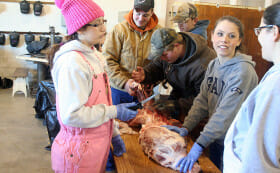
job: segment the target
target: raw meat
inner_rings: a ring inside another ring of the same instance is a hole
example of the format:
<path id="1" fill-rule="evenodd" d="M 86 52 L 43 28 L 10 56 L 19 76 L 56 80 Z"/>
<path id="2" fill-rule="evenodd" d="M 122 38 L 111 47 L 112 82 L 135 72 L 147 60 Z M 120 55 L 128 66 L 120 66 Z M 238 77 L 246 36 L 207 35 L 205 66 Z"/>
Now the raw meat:
<path id="1" fill-rule="evenodd" d="M 160 114 L 154 109 L 153 105 L 153 101 L 151 100 L 144 105 L 143 109 L 138 109 L 138 113 L 136 117 L 127 124 L 134 127 L 142 126 L 139 136 L 139 142 L 145 154 L 146 154 L 162 166 L 171 168 L 175 170 L 179 170 L 180 169 L 175 167 L 179 160 L 187 155 L 186 144 L 185 140 L 178 133 L 170 131 L 166 128 L 160 126 L 163 125 L 175 125 L 181 127 L 180 121 L 174 119 L 170 119 Z M 143 88 L 139 89 L 140 88 L 138 85 L 138 94 L 137 92 L 138 100 L 140 101 L 146 98 L 147 94 Z M 199 165 L 196 162 L 191 172 L 193 173 L 197 173 L 201 170 Z"/>
<path id="2" fill-rule="evenodd" d="M 138 101 L 141 101 L 147 98 L 152 95 L 152 91 L 153 85 L 146 85 L 135 82 L 133 82 L 131 88 L 131 90 L 136 91 L 136 94 Z"/>
<path id="3" fill-rule="evenodd" d="M 153 112 L 148 109 L 143 108 L 138 110 L 138 113 L 135 118 L 128 123 L 130 127 L 131 126 L 135 127 L 138 126 L 152 123 L 163 124 L 161 125 L 167 124 L 167 118 L 158 114 L 155 111 Z"/>
<path id="4" fill-rule="evenodd" d="M 129 126 L 135 127 L 143 125 L 150 124 L 167 125 L 165 124 L 171 125 L 175 125 L 179 127 L 181 127 L 182 123 L 181 125 L 180 121 L 173 119 L 169 119 L 155 111 L 152 106 L 153 101 L 150 101 L 145 104 L 143 109 L 138 109 L 138 113 L 134 119 L 129 122 L 128 123 Z"/>
<path id="5" fill-rule="evenodd" d="M 130 127 L 129 127 L 127 123 L 123 122 L 119 122 L 119 127 L 120 135 L 125 134 L 137 134 L 139 133 L 135 131 Z"/>
<path id="6" fill-rule="evenodd" d="M 144 152 L 146 154 L 162 166 L 171 168 L 175 170 L 179 170 L 180 169 L 175 167 L 178 162 L 181 159 L 187 155 L 186 144 L 186 143 L 183 137 L 182 137 L 178 134 L 158 125 L 150 124 L 143 126 L 140 131 L 139 140 L 140 145 L 141 145 Z M 200 166 L 196 163 L 193 168 L 191 172 L 194 173 L 198 173 L 200 170 Z"/>

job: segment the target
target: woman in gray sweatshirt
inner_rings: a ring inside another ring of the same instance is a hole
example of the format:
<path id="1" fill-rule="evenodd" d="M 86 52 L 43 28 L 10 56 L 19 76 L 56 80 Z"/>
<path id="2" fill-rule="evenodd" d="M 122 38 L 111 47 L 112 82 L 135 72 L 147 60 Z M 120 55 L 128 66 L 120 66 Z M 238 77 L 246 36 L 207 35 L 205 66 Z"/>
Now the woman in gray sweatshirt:
<path id="1" fill-rule="evenodd" d="M 202 131 L 186 157 L 180 160 L 177 164 L 180 168 L 181 173 L 192 169 L 193 164 L 198 160 L 204 148 L 209 146 L 210 158 L 219 169 L 222 170 L 222 161 L 224 146 L 223 144 L 225 135 L 229 127 L 242 103 L 258 83 L 258 78 L 254 68 L 255 64 L 250 56 L 240 53 L 241 43 L 244 35 L 242 23 L 237 18 L 230 16 L 224 16 L 217 21 L 213 32 L 211 38 L 217 57 L 209 63 L 205 76 L 200 88 L 200 92 L 194 100 L 193 105 L 187 115 L 182 128 L 171 126 L 166 126 L 171 130 L 179 132 L 183 136 L 187 135 L 193 128 L 197 126 L 200 121 L 206 117 L 209 117 L 209 120 Z"/>

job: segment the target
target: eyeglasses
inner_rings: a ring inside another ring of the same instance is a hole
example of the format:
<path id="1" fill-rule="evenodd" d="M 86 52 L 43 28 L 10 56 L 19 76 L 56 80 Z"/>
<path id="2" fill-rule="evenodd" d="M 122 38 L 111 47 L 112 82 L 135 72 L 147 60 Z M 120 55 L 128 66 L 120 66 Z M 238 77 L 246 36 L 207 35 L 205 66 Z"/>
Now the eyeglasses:
<path id="1" fill-rule="evenodd" d="M 258 36 L 259 36 L 260 33 L 263 28 L 273 28 L 274 25 L 264 25 L 266 26 L 262 26 L 260 27 L 254 28 L 255 35 Z"/>
<path id="2" fill-rule="evenodd" d="M 106 24 L 107 22 L 107 20 L 104 20 L 99 23 L 93 24 L 86 24 L 86 26 L 99 27 L 100 27 Z"/>

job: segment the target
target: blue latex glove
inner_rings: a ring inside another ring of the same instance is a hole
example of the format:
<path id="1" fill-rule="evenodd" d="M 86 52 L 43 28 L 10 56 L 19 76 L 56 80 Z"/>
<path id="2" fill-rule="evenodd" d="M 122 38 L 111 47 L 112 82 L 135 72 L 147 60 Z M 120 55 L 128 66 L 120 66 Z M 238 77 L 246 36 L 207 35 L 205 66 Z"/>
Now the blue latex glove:
<path id="1" fill-rule="evenodd" d="M 120 156 L 124 153 L 126 152 L 125 144 L 124 143 L 121 137 L 119 136 L 121 135 L 118 135 L 112 138 L 113 151 L 114 155 L 119 156 Z"/>
<path id="2" fill-rule="evenodd" d="M 131 109 L 128 109 L 128 107 L 136 106 L 138 104 L 134 102 L 132 103 L 124 103 L 116 105 L 117 111 L 117 119 L 121 120 L 122 121 L 127 121 L 135 117 L 138 112 L 139 111 L 135 111 Z"/>
<path id="3" fill-rule="evenodd" d="M 199 144 L 195 143 L 194 144 L 191 149 L 187 156 L 183 158 L 179 161 L 175 167 L 180 167 L 180 172 L 182 172 L 186 173 L 188 169 L 190 171 L 191 171 L 195 162 L 196 162 L 202 153 L 203 149 Z"/>
<path id="4" fill-rule="evenodd" d="M 180 136 L 184 137 L 188 135 L 188 130 L 185 128 L 181 128 L 176 126 L 168 125 L 163 125 L 160 127 L 164 127 L 179 134 Z"/>

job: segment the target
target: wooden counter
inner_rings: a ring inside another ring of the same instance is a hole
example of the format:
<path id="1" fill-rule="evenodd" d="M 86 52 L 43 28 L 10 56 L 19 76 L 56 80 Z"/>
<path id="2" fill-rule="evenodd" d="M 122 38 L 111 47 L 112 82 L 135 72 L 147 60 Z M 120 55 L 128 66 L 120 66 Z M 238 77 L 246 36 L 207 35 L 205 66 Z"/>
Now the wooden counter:
<path id="1" fill-rule="evenodd" d="M 139 134 L 133 135 L 125 134 L 123 135 L 122 136 L 122 140 L 123 138 L 126 148 L 126 152 L 123 156 L 119 157 L 114 157 L 116 168 L 117 173 L 144 173 L 142 172 L 151 173 L 178 173 L 179 171 L 178 172 L 173 170 L 169 168 L 166 168 L 158 164 L 154 161 L 153 160 L 148 158 L 144 153 L 138 141 Z M 199 158 L 199 163 L 202 169 L 203 173 L 220 173 L 219 169 L 211 162 L 209 158 L 203 155 Z M 193 143 L 191 139 L 187 139 L 188 145 L 187 150 L 189 151 Z"/>

